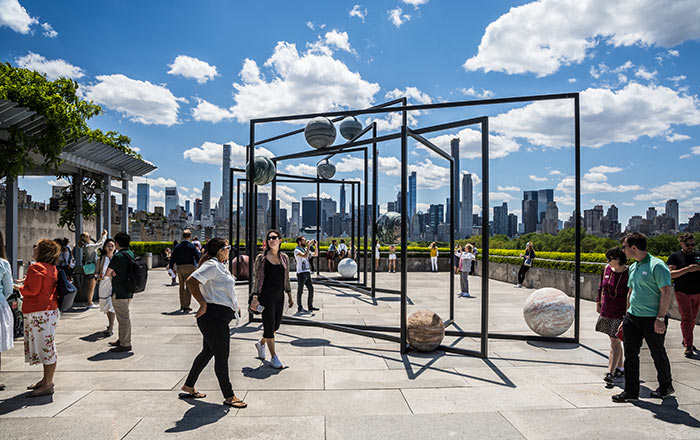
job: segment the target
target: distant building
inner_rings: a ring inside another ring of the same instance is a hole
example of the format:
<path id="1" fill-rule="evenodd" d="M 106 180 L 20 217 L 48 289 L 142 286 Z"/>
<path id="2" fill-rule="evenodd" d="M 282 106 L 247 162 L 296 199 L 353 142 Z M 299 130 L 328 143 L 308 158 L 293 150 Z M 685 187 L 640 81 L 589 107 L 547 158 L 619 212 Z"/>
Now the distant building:
<path id="1" fill-rule="evenodd" d="M 646 219 L 650 221 L 652 221 L 658 216 L 657 211 L 655 207 L 649 207 L 646 212 Z"/>
<path id="2" fill-rule="evenodd" d="M 408 216 L 409 222 L 413 217 L 416 213 L 417 205 L 417 174 L 414 170 L 409 176 L 408 181 L 409 186 L 408 191 Z"/>
<path id="3" fill-rule="evenodd" d="M 147 183 L 137 183 L 137 211 L 141 211 L 148 212 L 149 208 L 149 203 L 150 185 Z"/>
<path id="4" fill-rule="evenodd" d="M 518 233 L 518 216 L 514 214 L 510 213 L 509 215 L 508 213 L 508 231 L 507 233 L 508 237 L 512 237 L 517 235 Z"/>
<path id="5" fill-rule="evenodd" d="M 506 202 L 503 202 L 501 206 L 493 206 L 493 227 L 491 231 L 491 235 L 508 235 L 508 206 Z"/>
<path id="6" fill-rule="evenodd" d="M 588 233 L 595 235 L 602 235 L 602 231 L 601 222 L 603 218 L 603 209 L 602 205 L 595 205 L 593 209 L 584 210 L 584 227 Z"/>
<path id="7" fill-rule="evenodd" d="M 522 212 L 524 228 L 524 233 L 536 232 L 538 221 L 538 191 L 523 191 Z"/>
<path id="8" fill-rule="evenodd" d="M 222 169 L 222 196 L 219 205 L 219 218 L 222 220 L 228 220 L 231 210 L 229 206 L 230 192 L 230 182 L 231 174 L 230 176 L 231 160 L 231 144 L 223 144 Z"/>
<path id="9" fill-rule="evenodd" d="M 302 212 L 302 221 L 301 228 L 306 229 L 312 227 L 317 227 L 317 208 L 316 197 L 303 197 L 301 202 Z"/>
<path id="10" fill-rule="evenodd" d="M 543 223 L 545 218 L 548 207 L 548 203 L 554 201 L 554 189 L 543 189 L 538 191 L 537 199 L 538 203 L 538 223 Z"/>
<path id="11" fill-rule="evenodd" d="M 204 223 L 211 224 L 213 220 L 211 217 L 211 181 L 205 181 L 203 185 L 202 196 L 202 209 L 201 216 L 200 220 Z"/>
<path id="12" fill-rule="evenodd" d="M 179 203 L 179 199 L 176 187 L 165 187 L 165 205 L 166 217 L 170 215 L 172 211 L 177 212 Z"/>
<path id="13" fill-rule="evenodd" d="M 555 201 L 549 201 L 547 205 L 547 210 L 544 218 L 542 224 L 543 233 L 554 235 L 556 235 L 558 231 L 559 222 L 558 218 L 559 214 L 557 205 Z"/>
<path id="14" fill-rule="evenodd" d="M 438 225 L 444 222 L 444 206 L 441 204 L 430 204 L 430 223 L 431 229 L 434 234 L 438 234 Z"/>
<path id="15" fill-rule="evenodd" d="M 473 233 L 472 229 L 473 225 L 473 184 L 471 174 L 465 173 L 462 178 L 462 193 L 461 216 L 461 237 L 470 237 Z"/>
<path id="16" fill-rule="evenodd" d="M 677 199 L 671 199 L 666 202 L 665 209 L 665 215 L 673 219 L 674 223 L 674 230 L 679 230 L 679 205 Z"/>

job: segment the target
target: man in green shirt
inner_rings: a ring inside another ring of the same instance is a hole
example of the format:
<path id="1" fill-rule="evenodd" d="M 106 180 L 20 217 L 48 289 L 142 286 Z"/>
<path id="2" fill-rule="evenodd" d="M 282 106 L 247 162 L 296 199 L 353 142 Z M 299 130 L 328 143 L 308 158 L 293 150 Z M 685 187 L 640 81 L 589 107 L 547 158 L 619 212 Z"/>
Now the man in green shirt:
<path id="1" fill-rule="evenodd" d="M 648 254 L 646 237 L 640 233 L 635 232 L 625 236 L 622 240 L 622 247 L 627 257 L 635 259 L 629 270 L 628 293 L 628 309 L 622 324 L 624 343 L 625 388 L 622 393 L 612 396 L 612 401 L 620 403 L 639 399 L 639 357 L 642 341 L 646 341 L 656 369 L 659 386 L 656 390 L 651 392 L 651 397 L 662 399 L 674 393 L 669 360 L 665 350 L 664 343 L 668 320 L 667 314 L 672 292 L 670 270 L 662 260 Z"/>
<path id="2" fill-rule="evenodd" d="M 130 266 L 130 260 L 134 258 L 133 252 L 129 249 L 130 243 L 130 235 L 120 232 L 114 236 L 117 252 L 111 260 L 105 276 L 112 279 L 113 302 L 112 301 L 119 327 L 118 333 L 119 337 L 117 341 L 108 343 L 114 347 L 109 351 L 116 352 L 129 352 L 132 350 L 131 341 L 131 325 L 129 311 L 129 306 L 134 294 L 128 290 L 126 285 Z"/>

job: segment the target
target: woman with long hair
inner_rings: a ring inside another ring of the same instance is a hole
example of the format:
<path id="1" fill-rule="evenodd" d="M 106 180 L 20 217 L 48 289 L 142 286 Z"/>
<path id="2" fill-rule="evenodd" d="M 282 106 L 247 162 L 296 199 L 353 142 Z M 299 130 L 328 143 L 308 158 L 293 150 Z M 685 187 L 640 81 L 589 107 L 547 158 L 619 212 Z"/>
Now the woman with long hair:
<path id="1" fill-rule="evenodd" d="M 82 249 L 82 268 L 84 275 L 84 280 L 81 287 L 87 303 L 88 308 L 94 308 L 98 307 L 92 303 L 97 279 L 97 250 L 104 244 L 108 234 L 107 230 L 103 230 L 100 241 L 93 243 L 88 232 L 83 232 L 80 236 L 76 249 Z"/>
<path id="2" fill-rule="evenodd" d="M 228 362 L 230 347 L 229 323 L 240 311 L 235 292 L 235 279 L 228 270 L 228 261 L 231 246 L 223 238 L 212 238 L 206 244 L 207 254 L 201 257 L 198 268 L 186 280 L 187 286 L 200 307 L 195 316 L 199 329 L 203 336 L 203 348 L 195 359 L 182 389 L 181 398 L 202 398 L 206 396 L 195 389 L 195 384 L 200 374 L 213 357 L 215 361 L 214 369 L 219 385 L 224 397 L 224 405 L 236 408 L 244 408 L 248 405 L 235 395 L 229 377 Z"/>
<path id="3" fill-rule="evenodd" d="M 116 249 L 114 240 L 110 238 L 105 240 L 103 245 L 100 259 L 98 263 L 98 281 L 99 279 L 98 292 L 100 311 L 106 314 L 108 319 L 108 324 L 107 328 L 103 333 L 105 337 L 109 337 L 113 335 L 113 330 L 116 314 L 112 302 L 112 285 L 111 278 L 105 276 L 110 262 L 114 255 Z"/>
<path id="4" fill-rule="evenodd" d="M 56 328 L 60 315 L 57 299 L 57 283 L 58 271 L 56 267 L 62 247 L 51 239 L 40 239 L 34 247 L 33 258 L 36 262 L 29 267 L 23 286 L 15 285 L 23 297 L 22 312 L 24 316 L 24 339 L 25 361 L 31 365 L 43 364 L 43 378 L 27 388 L 33 391 L 28 396 L 34 397 L 53 394 L 54 390 L 53 379 L 57 364 L 57 355 L 54 337 Z"/>
<path id="5" fill-rule="evenodd" d="M 456 244 L 454 249 L 453 252 L 453 260 L 454 274 L 459 274 L 459 266 L 461 259 L 462 248 L 461 248 L 459 244 Z"/>
<path id="6" fill-rule="evenodd" d="M 257 311 L 258 306 L 262 306 L 263 336 L 255 345 L 258 352 L 258 356 L 262 361 L 266 356 L 266 345 L 271 355 L 271 366 L 280 370 L 283 366 L 275 350 L 275 333 L 280 327 L 284 309 L 284 295 L 286 291 L 288 298 L 288 304 L 290 308 L 294 305 L 289 278 L 289 261 L 287 255 L 280 251 L 281 234 L 276 230 L 269 230 L 266 235 L 265 242 L 266 250 L 255 259 L 254 273 L 253 294 L 250 308 Z"/>
<path id="7" fill-rule="evenodd" d="M 533 245 L 531 242 L 527 242 L 525 252 L 519 256 L 523 258 L 523 261 L 518 273 L 518 283 L 516 287 L 521 288 L 523 287 L 523 283 L 527 272 L 533 264 L 535 257 L 535 253 Z"/>
<path id="8" fill-rule="evenodd" d="M 0 354 L 5 351 L 10 350 L 14 345 L 14 317 L 11 309 L 6 299 L 13 293 L 12 270 L 5 252 L 4 237 L 0 231 Z M 5 389 L 5 384 L 0 384 L 0 391 Z"/>
<path id="9" fill-rule="evenodd" d="M 430 253 L 431 271 L 434 272 L 438 272 L 438 248 L 435 242 L 433 242 L 429 244 Z"/>

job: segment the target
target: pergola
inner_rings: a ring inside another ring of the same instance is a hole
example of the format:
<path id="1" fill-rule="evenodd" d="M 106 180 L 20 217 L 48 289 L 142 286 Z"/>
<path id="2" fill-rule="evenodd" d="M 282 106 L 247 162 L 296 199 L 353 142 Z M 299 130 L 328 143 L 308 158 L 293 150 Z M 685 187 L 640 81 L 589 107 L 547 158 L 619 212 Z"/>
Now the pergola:
<path id="1" fill-rule="evenodd" d="M 82 177 L 102 177 L 104 182 L 101 195 L 101 204 L 97 220 L 98 229 L 106 229 L 111 236 L 111 193 L 122 194 L 123 211 L 121 230 L 128 233 L 128 200 L 129 196 L 128 183 L 135 176 L 143 176 L 158 168 L 151 163 L 131 156 L 106 144 L 84 137 L 67 145 L 60 155 L 61 163 L 56 170 L 48 173 L 40 166 L 27 170 L 24 176 L 73 175 L 74 194 L 76 195 L 75 243 L 83 231 L 82 202 Z M 46 121 L 44 117 L 9 100 L 0 100 L 0 139 L 7 139 L 12 126 L 28 135 L 35 136 L 45 129 Z M 18 181 L 6 179 L 6 250 L 14 275 L 17 276 L 18 224 Z M 81 264 L 81 253 L 78 249 L 75 256 L 76 264 Z M 122 181 L 121 187 L 112 186 L 112 178 Z M 43 158 L 34 154 L 32 158 L 36 163 L 41 163 Z"/>

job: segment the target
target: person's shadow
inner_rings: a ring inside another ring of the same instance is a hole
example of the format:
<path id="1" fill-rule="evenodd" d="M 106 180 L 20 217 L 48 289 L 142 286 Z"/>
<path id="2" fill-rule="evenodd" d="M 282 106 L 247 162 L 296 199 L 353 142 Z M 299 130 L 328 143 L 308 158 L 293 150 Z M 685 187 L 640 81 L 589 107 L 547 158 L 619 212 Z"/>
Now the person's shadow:
<path id="1" fill-rule="evenodd" d="M 88 335 L 78 338 L 84 341 L 91 342 L 95 342 L 99 340 L 104 339 L 110 337 L 105 335 L 104 331 L 98 331 Z"/>
<path id="2" fill-rule="evenodd" d="M 247 367 L 243 367 L 241 371 L 245 377 L 256 379 L 263 380 L 276 375 L 288 367 L 286 366 L 280 369 L 273 368 L 269 363 L 265 361 L 261 361 L 261 365 L 256 368 Z"/>
<path id="3" fill-rule="evenodd" d="M 51 404 L 53 401 L 53 395 L 48 395 L 36 397 L 28 397 L 31 392 L 24 392 L 24 393 L 5 399 L 0 399 L 0 416 L 19 410 L 26 407 L 45 405 Z"/>
<path id="4" fill-rule="evenodd" d="M 196 399 L 181 399 L 193 406 L 183 414 L 181 419 L 175 422 L 175 426 L 164 431 L 170 433 L 177 432 L 182 432 L 194 430 L 209 424 L 215 423 L 229 413 L 231 409 L 224 405 L 211 403 Z"/>
<path id="5" fill-rule="evenodd" d="M 93 362 L 97 361 L 112 360 L 116 360 L 125 359 L 129 357 L 134 356 L 134 352 L 115 352 L 107 351 L 105 352 L 101 352 L 87 358 L 87 360 Z"/>
<path id="6" fill-rule="evenodd" d="M 632 402 L 634 406 L 647 410 L 653 413 L 655 418 L 668 423 L 688 426 L 694 428 L 700 428 L 700 421 L 684 410 L 679 409 L 678 402 L 675 396 L 671 396 L 664 399 L 663 403 L 655 403 L 641 400 L 634 402 Z"/>

